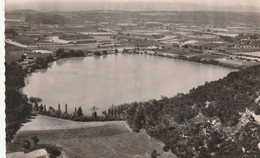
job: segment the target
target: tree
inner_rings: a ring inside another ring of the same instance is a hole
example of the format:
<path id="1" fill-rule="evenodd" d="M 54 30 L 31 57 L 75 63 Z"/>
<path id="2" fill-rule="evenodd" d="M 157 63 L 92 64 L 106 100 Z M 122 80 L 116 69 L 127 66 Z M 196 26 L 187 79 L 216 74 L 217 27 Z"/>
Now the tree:
<path id="1" fill-rule="evenodd" d="M 161 154 L 158 154 L 156 150 L 153 150 L 152 155 L 151 153 L 151 158 L 156 158 Z"/>
<path id="2" fill-rule="evenodd" d="M 92 114 L 92 115 L 95 119 L 97 116 L 97 112 L 95 110 Z"/>
<path id="3" fill-rule="evenodd" d="M 74 115 L 77 116 L 77 108 L 75 106 Z"/>
<path id="4" fill-rule="evenodd" d="M 97 117 L 97 112 L 95 111 L 99 109 L 95 106 L 94 105 L 91 109 L 93 118 L 94 117 Z"/>
<path id="5" fill-rule="evenodd" d="M 58 112 L 61 112 L 60 104 L 58 104 Z"/>
<path id="6" fill-rule="evenodd" d="M 46 57 L 46 61 L 49 62 L 54 61 L 53 57 L 54 56 L 50 55 Z"/>
<path id="7" fill-rule="evenodd" d="M 59 57 L 63 57 L 65 52 L 63 48 L 59 48 L 56 52 L 56 56 Z"/>
<path id="8" fill-rule="evenodd" d="M 118 113 L 118 111 L 117 107 L 115 108 L 114 109 L 114 116 L 116 117 Z"/>
<path id="9" fill-rule="evenodd" d="M 190 47 L 186 44 L 182 47 L 186 48 Z"/>
<path id="10" fill-rule="evenodd" d="M 105 110 L 106 111 L 102 111 L 102 115 L 105 117 L 107 117 L 107 111 Z"/>
<path id="11" fill-rule="evenodd" d="M 129 51 L 129 50 L 124 48 L 122 52 L 123 53 L 128 53 Z"/>
<path id="12" fill-rule="evenodd" d="M 36 148 L 38 141 L 39 143 L 39 140 L 37 136 L 33 136 L 31 139 L 34 141 L 34 145 Z"/>
<path id="13" fill-rule="evenodd" d="M 43 110 L 44 112 L 48 111 L 46 109 L 46 105 L 44 105 Z"/>
<path id="14" fill-rule="evenodd" d="M 82 108 L 80 107 L 79 107 L 77 112 L 77 116 L 83 116 Z"/>
<path id="15" fill-rule="evenodd" d="M 98 51 L 96 51 L 95 50 L 94 55 L 99 56 L 103 55 Z"/>
<path id="16" fill-rule="evenodd" d="M 111 109 L 109 107 L 108 112 L 108 116 L 111 116 Z"/>
<path id="17" fill-rule="evenodd" d="M 72 56 L 76 53 L 75 52 L 74 50 L 70 50 L 69 53 L 70 56 Z"/>
<path id="18" fill-rule="evenodd" d="M 65 104 L 65 113 L 67 114 L 68 113 L 67 110 L 67 104 Z"/>
<path id="19" fill-rule="evenodd" d="M 42 112 L 43 112 L 43 105 L 41 104 L 39 108 L 39 111 Z"/>
<path id="20" fill-rule="evenodd" d="M 114 117 L 114 107 L 112 107 L 110 113 L 111 111 L 111 116 Z"/>
<path id="21" fill-rule="evenodd" d="M 30 97 L 29 99 L 31 103 L 40 102 L 42 101 L 42 99 L 37 97 Z"/>
<path id="22" fill-rule="evenodd" d="M 31 145 L 30 141 L 28 140 L 24 140 L 23 143 L 23 147 L 28 150 L 30 149 Z"/>
<path id="23" fill-rule="evenodd" d="M 37 102 L 35 102 L 35 105 L 34 110 L 37 111 L 39 110 L 39 107 Z"/>
<path id="24" fill-rule="evenodd" d="M 104 55 L 108 55 L 108 52 L 105 50 L 103 50 L 102 53 Z"/>
<path id="25" fill-rule="evenodd" d="M 26 57 L 25 55 L 21 55 L 21 59 L 23 60 L 27 58 Z"/>

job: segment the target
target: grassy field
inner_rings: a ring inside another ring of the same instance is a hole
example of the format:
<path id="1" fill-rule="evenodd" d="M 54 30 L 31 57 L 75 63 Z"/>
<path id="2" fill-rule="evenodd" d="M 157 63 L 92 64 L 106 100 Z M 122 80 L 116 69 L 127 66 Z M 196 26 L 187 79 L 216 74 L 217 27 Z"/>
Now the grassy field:
<path id="1" fill-rule="evenodd" d="M 214 59 L 222 58 L 224 57 L 220 55 L 206 54 L 197 54 L 195 55 L 201 59 L 205 59 L 209 60 Z"/>
<path id="2" fill-rule="evenodd" d="M 88 158 L 134 158 L 141 157 L 139 158 L 149 157 L 154 149 L 161 153 L 161 157 L 176 157 L 169 152 L 165 153 L 166 152 L 162 153 L 163 144 L 156 140 L 148 136 L 144 131 L 137 133 L 132 131 L 124 121 L 98 122 L 75 122 L 67 120 L 58 119 L 40 115 L 38 115 L 32 122 L 26 123 L 20 130 L 16 136 L 13 143 L 7 145 L 7 152 L 12 152 L 22 150 L 22 146 L 21 142 L 26 139 L 30 140 L 31 136 L 37 136 L 41 142 L 38 143 L 55 144 L 61 146 L 72 155 L 77 157 Z"/>
<path id="3" fill-rule="evenodd" d="M 240 53 L 243 54 L 253 56 L 255 56 L 260 57 L 260 52 L 243 52 L 245 53 Z"/>

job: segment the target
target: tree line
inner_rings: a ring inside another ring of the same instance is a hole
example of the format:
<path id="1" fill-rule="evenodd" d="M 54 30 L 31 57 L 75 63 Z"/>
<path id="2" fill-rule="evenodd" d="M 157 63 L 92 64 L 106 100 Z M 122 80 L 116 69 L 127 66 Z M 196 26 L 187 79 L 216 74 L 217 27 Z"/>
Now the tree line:
<path id="1" fill-rule="evenodd" d="M 65 119 L 69 120 L 86 122 L 87 121 L 107 121 L 120 120 L 125 119 L 125 112 L 124 114 L 125 109 L 123 109 L 123 106 L 113 106 L 108 109 L 101 112 L 101 115 L 98 115 L 97 111 L 100 110 L 95 106 L 94 105 L 91 109 L 92 114 L 91 116 L 85 115 L 83 114 L 83 110 L 81 106 L 77 108 L 78 107 L 75 107 L 73 112 L 69 113 L 68 110 L 68 106 L 66 103 L 64 106 L 64 111 L 60 109 L 62 109 L 60 104 L 58 104 L 58 108 L 56 110 L 55 108 L 51 106 L 47 107 L 46 105 L 41 103 L 42 100 L 40 98 L 34 97 L 30 97 L 29 100 L 32 105 L 32 112 L 49 116 L 57 118 Z"/>
<path id="2" fill-rule="evenodd" d="M 8 64 L 6 62 L 5 67 L 6 68 L 5 75 L 6 79 L 5 83 L 6 87 L 5 96 L 6 96 L 5 100 L 6 106 L 5 110 L 6 116 L 6 141 L 8 142 L 10 141 L 21 126 L 21 124 L 25 122 L 30 118 L 32 109 L 32 105 L 28 103 L 28 99 L 26 95 L 20 93 L 20 88 L 24 87 L 24 78 L 26 73 L 23 71 L 22 67 L 15 62 Z"/>
<path id="3" fill-rule="evenodd" d="M 61 58 L 76 57 L 83 57 L 85 55 L 83 51 L 81 50 L 66 50 L 63 48 L 59 48 L 56 52 L 56 56 L 57 58 Z"/>

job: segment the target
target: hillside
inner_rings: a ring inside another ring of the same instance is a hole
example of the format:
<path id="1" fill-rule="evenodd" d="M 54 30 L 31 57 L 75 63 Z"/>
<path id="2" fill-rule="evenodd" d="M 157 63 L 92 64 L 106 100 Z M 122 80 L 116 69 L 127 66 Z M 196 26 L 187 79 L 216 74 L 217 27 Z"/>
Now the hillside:
<path id="1" fill-rule="evenodd" d="M 63 16 L 55 14 L 50 13 L 46 14 L 48 13 L 39 13 L 37 14 L 30 14 L 26 15 L 25 21 L 29 23 L 40 24 L 60 24 L 60 25 L 64 24 L 65 18 Z"/>
<path id="2" fill-rule="evenodd" d="M 209 24 L 222 25 L 224 26 L 244 23 L 248 25 L 253 25 L 260 26 L 260 13 L 256 12 L 242 12 L 220 11 L 138 11 L 134 12 L 124 11 L 90 11 L 68 12 L 62 12 L 64 11 L 56 12 L 38 12 L 31 10 L 16 10 L 7 12 L 6 13 L 6 18 L 21 18 L 21 15 L 24 15 L 26 22 L 37 24 L 41 23 L 44 24 L 54 24 L 75 23 L 75 20 L 79 22 L 90 21 L 117 21 L 119 22 L 126 19 L 143 19 L 144 21 L 163 22 L 168 22 L 179 23 L 177 22 L 192 24 L 194 23 L 202 25 Z"/>
<path id="3" fill-rule="evenodd" d="M 211 82 L 192 90 L 187 94 L 180 94 L 172 98 L 163 97 L 160 101 L 153 100 L 146 102 L 127 104 L 123 106 L 129 106 L 126 117 L 130 127 L 137 131 L 141 129 L 146 129 L 149 135 L 158 139 L 165 143 L 165 150 L 170 150 L 175 154 L 181 157 L 185 157 L 189 158 L 194 156 L 203 158 L 208 157 L 260 157 L 260 151 L 259 147 L 260 141 L 260 124 L 259 126 L 260 104 L 259 98 L 260 90 L 260 66 L 256 66 L 237 72 L 232 72 L 226 77 L 217 81 Z M 259 119 L 256 120 L 257 114 Z"/>

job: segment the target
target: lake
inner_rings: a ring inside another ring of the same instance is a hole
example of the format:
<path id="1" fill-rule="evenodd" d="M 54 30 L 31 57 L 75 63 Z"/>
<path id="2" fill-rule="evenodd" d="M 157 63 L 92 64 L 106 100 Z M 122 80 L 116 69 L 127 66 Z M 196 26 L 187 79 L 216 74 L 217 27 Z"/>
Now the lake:
<path id="1" fill-rule="evenodd" d="M 105 110 L 113 104 L 115 105 L 137 101 L 146 101 L 152 99 L 159 99 L 163 96 L 171 97 L 179 93 L 186 93 L 193 88 L 203 84 L 207 81 L 219 80 L 235 69 L 224 68 L 223 67 L 173 59 L 155 56 L 143 55 L 118 54 L 98 57 L 81 57 L 77 58 L 61 59 L 51 63 L 51 67 L 46 70 L 38 70 L 27 77 L 25 81 L 26 85 L 22 91 L 29 96 L 33 96 L 42 98 L 43 102 L 47 107 L 52 106 L 57 109 L 59 102 L 61 105 L 61 110 L 64 111 L 64 104 L 67 103 L 69 112 L 73 111 L 75 107 L 81 106 L 84 114 L 91 114 L 91 107 L 96 106 L 101 110 Z"/>

